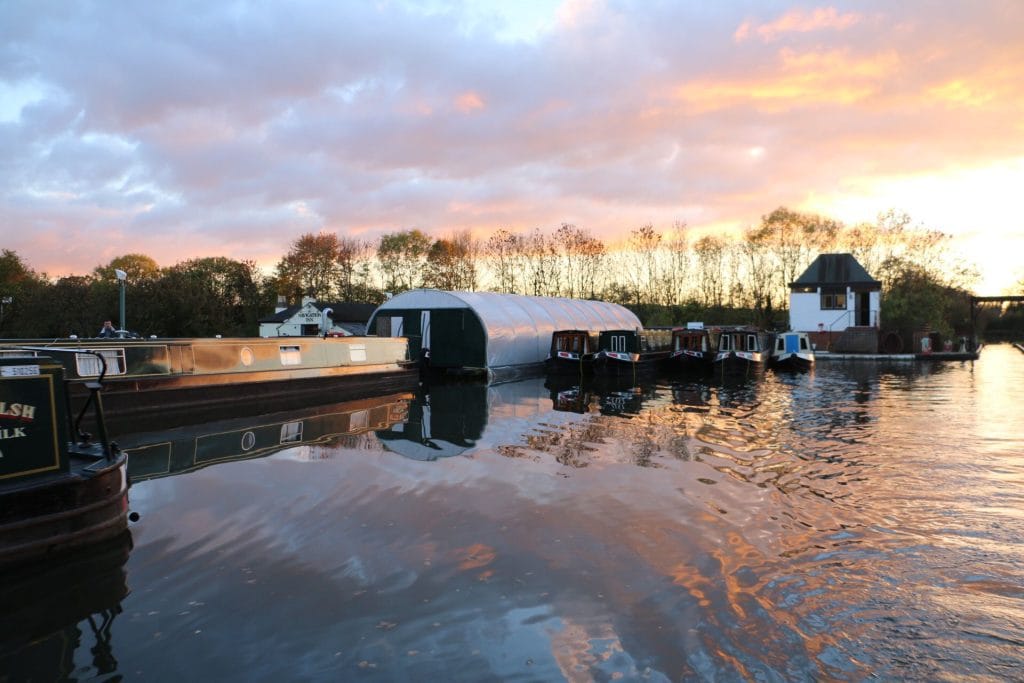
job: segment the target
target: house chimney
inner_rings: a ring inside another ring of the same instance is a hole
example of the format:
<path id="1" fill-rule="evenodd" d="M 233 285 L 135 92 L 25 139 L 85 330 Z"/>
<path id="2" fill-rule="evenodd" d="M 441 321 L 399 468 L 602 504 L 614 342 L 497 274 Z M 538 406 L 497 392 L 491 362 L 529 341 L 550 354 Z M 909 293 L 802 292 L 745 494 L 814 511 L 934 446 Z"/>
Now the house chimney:
<path id="1" fill-rule="evenodd" d="M 285 295 L 278 295 L 277 299 L 277 303 L 275 309 L 275 314 L 284 311 L 287 307 L 287 301 Z"/>
<path id="2" fill-rule="evenodd" d="M 315 297 L 311 296 L 303 296 L 301 304 L 304 307 L 316 301 Z"/>

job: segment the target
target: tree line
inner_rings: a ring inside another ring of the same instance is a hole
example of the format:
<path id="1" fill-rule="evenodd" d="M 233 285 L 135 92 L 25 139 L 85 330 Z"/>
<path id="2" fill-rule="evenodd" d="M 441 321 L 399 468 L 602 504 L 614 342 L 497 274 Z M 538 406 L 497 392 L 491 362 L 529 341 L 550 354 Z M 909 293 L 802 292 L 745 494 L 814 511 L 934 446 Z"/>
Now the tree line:
<path id="1" fill-rule="evenodd" d="M 618 243 L 606 243 L 585 229 L 571 224 L 523 232 L 501 229 L 482 240 L 463 230 L 435 239 L 416 229 L 397 231 L 372 241 L 325 231 L 300 235 L 270 273 L 262 273 L 254 262 L 217 257 L 192 259 L 165 268 L 145 254 L 122 254 L 88 274 L 51 278 L 35 271 L 10 249 L 0 253 L 0 294 L 6 302 L 0 316 L 0 337 L 33 338 L 94 335 L 104 319 L 118 320 L 118 285 L 113 271 L 125 270 L 129 289 L 127 328 L 150 336 L 250 336 L 256 334 L 258 319 L 271 313 L 280 297 L 292 305 L 309 295 L 320 301 L 382 302 L 389 295 L 421 287 L 607 300 L 635 310 L 647 326 L 677 324 L 690 320 L 784 326 L 790 286 L 819 253 L 850 252 L 883 286 L 883 325 L 905 331 L 926 324 L 949 334 L 968 317 L 967 292 L 979 276 L 973 267 L 952 259 L 947 234 L 913 225 L 909 216 L 890 210 L 874 222 L 848 226 L 827 217 L 779 207 L 742 232 L 695 235 L 684 222 L 661 232 L 646 224 L 624 234 Z"/>

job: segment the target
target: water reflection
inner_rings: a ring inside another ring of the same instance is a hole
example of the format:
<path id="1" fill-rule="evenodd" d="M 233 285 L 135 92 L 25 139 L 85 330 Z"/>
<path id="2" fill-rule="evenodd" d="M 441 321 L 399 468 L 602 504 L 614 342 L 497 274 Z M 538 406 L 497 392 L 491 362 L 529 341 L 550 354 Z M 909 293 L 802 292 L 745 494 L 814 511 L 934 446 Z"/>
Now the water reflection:
<path id="1" fill-rule="evenodd" d="M 121 602 L 128 593 L 125 568 L 132 542 L 131 534 L 127 531 L 117 538 L 61 558 L 59 563 L 45 563 L 5 571 L 0 576 L 0 676 L 4 681 L 39 680 L 71 680 L 84 676 L 100 676 L 118 672 L 118 666 L 112 629 L 121 609 Z"/>
<path id="2" fill-rule="evenodd" d="M 206 422 L 199 421 L 169 430 L 124 434 L 118 437 L 118 444 L 129 454 L 129 476 L 136 482 L 156 477 L 185 473 L 218 463 L 264 457 L 287 448 L 305 447 L 306 457 L 318 457 L 317 446 L 329 443 L 350 448 L 362 448 L 372 436 L 374 431 L 405 423 L 408 418 L 413 394 L 406 392 L 353 401 L 317 406 L 298 411 L 275 413 Z"/>
<path id="3" fill-rule="evenodd" d="M 132 590 L 110 632 L 120 671 L 151 678 L 242 680 L 597 680 L 1012 679 L 1024 664 L 1024 436 L 1020 406 L 1024 401 L 1024 355 L 989 349 L 977 365 L 821 364 L 810 374 L 764 374 L 748 379 L 671 376 L 607 383 L 545 383 L 544 378 L 500 385 L 435 385 L 406 396 L 378 422 L 370 409 L 360 428 L 302 425 L 302 440 L 282 440 L 287 419 L 267 423 L 267 431 L 225 426 L 220 457 L 194 439 L 189 448 L 210 457 L 182 461 L 189 476 L 140 476 L 132 490 L 133 508 L 142 514 L 128 568 Z M 237 449 L 248 431 L 258 459 Z"/>

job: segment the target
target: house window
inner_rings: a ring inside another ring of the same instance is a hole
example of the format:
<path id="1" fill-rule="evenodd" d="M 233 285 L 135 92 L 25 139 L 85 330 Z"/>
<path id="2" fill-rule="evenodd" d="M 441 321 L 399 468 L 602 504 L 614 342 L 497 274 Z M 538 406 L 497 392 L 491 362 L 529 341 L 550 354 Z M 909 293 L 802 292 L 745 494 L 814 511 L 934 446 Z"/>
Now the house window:
<path id="1" fill-rule="evenodd" d="M 845 290 L 823 290 L 821 294 L 821 310 L 846 310 L 847 307 L 846 294 Z"/>

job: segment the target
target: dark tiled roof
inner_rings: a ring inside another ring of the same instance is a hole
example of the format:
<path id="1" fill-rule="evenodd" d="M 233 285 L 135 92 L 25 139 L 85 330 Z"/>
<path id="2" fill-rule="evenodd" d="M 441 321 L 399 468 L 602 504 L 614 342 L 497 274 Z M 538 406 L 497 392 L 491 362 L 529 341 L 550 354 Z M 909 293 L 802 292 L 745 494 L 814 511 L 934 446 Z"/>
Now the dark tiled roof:
<path id="1" fill-rule="evenodd" d="M 820 254 L 805 271 L 791 286 L 809 286 L 847 284 L 855 284 L 881 286 L 880 282 L 872 278 L 850 253 L 839 254 Z"/>
<path id="2" fill-rule="evenodd" d="M 377 304 L 341 302 L 312 302 L 313 306 L 322 311 L 326 308 L 332 309 L 331 319 L 336 323 L 348 322 L 365 324 L 376 309 Z M 273 314 L 259 319 L 258 323 L 283 323 L 302 309 L 302 305 L 295 305 Z"/>

